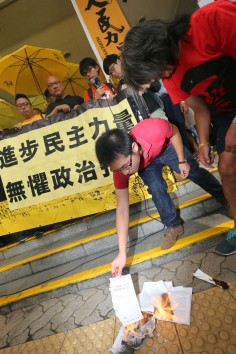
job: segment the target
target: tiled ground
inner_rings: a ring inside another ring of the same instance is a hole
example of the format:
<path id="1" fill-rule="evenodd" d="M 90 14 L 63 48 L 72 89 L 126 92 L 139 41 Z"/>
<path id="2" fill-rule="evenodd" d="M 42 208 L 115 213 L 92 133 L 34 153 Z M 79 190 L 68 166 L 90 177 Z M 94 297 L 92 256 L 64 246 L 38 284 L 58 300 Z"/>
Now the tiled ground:
<path id="1" fill-rule="evenodd" d="M 159 321 L 154 332 L 154 337 L 144 339 L 140 348 L 134 352 L 138 354 L 149 354 L 153 353 L 168 354 L 176 354 L 180 353 L 189 354 L 197 353 L 212 354 L 236 354 L 236 282 L 232 282 L 229 290 L 225 290 L 215 287 L 193 295 L 191 318 L 191 323 L 189 326 L 176 324 L 169 322 Z M 89 353 L 98 354 L 108 354 L 117 335 L 120 324 L 113 316 L 112 318 L 62 333 L 29 342 L 13 347 L 4 349 L 0 351 L 1 354 L 8 354 L 12 353 L 25 354 L 39 353 L 60 354 L 85 354 Z"/>
<path id="2" fill-rule="evenodd" d="M 49 293 L 4 307 L 0 309 L 0 353 L 61 353 L 94 353 L 107 354 L 115 338 L 119 325 L 117 320 L 115 320 L 109 290 L 109 281 L 98 283 L 96 287 L 79 290 L 74 286 L 64 289 L 63 293 L 57 292 L 53 296 Z M 192 286 L 194 294 L 192 305 L 192 319 L 191 326 L 181 326 L 170 323 L 159 322 L 154 338 L 150 338 L 145 341 L 142 348 L 136 352 L 145 353 L 210 353 L 218 354 L 225 353 L 230 354 L 236 353 L 235 341 L 236 335 L 235 323 L 236 313 L 236 284 L 231 284 L 230 290 L 224 291 L 193 277 L 193 273 L 199 268 L 211 276 L 229 282 L 236 282 L 236 254 L 226 257 L 215 254 L 213 248 L 205 252 L 199 252 L 174 260 L 171 254 L 163 266 L 157 265 L 149 269 L 139 269 L 132 276 L 137 294 L 142 287 L 144 281 L 172 280 L 174 285 Z M 205 293 L 205 289 L 211 289 Z"/>

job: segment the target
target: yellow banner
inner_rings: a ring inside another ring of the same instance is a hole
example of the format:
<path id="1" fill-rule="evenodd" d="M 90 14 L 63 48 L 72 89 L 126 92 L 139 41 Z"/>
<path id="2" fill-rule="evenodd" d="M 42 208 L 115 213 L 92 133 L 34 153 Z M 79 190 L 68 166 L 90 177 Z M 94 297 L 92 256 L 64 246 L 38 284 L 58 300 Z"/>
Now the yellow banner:
<path id="1" fill-rule="evenodd" d="M 81 193 L 112 183 L 111 175 L 108 168 L 102 170 L 98 164 L 95 153 L 95 141 L 100 134 L 115 127 L 119 127 L 128 131 L 134 126 L 137 122 L 127 101 L 128 100 L 124 100 L 119 104 L 109 107 L 89 109 L 75 118 L 69 119 L 34 130 L 24 134 L 18 135 L 17 138 L 5 139 L 0 142 L 0 160 L 1 176 L 9 207 L 12 210 L 50 201 L 77 193 Z"/>
<path id="2" fill-rule="evenodd" d="M 92 48 L 100 64 L 107 54 L 119 53 L 125 36 L 130 27 L 123 14 L 116 0 L 110 0 L 106 1 L 100 0 L 72 0 L 73 5 Z M 98 55 L 99 55 L 101 59 L 100 61 Z"/>
<path id="3" fill-rule="evenodd" d="M 0 161 L 1 175 L 7 200 L 0 203 L 0 236 L 24 230 L 31 229 L 68 220 L 108 211 L 116 208 L 116 202 L 112 177 L 108 169 L 101 170 L 96 158 L 94 148 L 97 137 L 106 130 L 116 127 L 129 131 L 137 122 L 127 99 L 120 103 L 109 107 L 89 109 L 77 117 L 55 123 L 0 141 Z M 142 181 L 132 176 L 130 183 L 130 203 L 134 204 L 150 197 Z M 169 187 L 168 191 L 174 191 L 176 187 L 173 175 L 165 170 L 164 177 Z"/>

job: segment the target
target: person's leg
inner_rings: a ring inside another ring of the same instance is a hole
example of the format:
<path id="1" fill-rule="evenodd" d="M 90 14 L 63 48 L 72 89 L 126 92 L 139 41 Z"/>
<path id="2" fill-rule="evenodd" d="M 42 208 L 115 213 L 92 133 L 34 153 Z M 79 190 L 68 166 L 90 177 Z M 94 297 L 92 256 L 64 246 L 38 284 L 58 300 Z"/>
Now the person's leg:
<path id="1" fill-rule="evenodd" d="M 227 200 L 229 204 L 233 217 L 235 226 L 236 226 L 236 153 L 226 152 L 222 152 L 219 156 L 219 172 L 221 177 L 224 193 Z"/>
<path id="2" fill-rule="evenodd" d="M 223 188 L 225 196 L 228 202 L 229 207 L 234 221 L 234 228 L 231 229 L 226 236 L 226 238 L 224 241 L 217 245 L 215 249 L 217 253 L 224 255 L 228 255 L 236 253 L 236 153 L 228 152 L 224 151 L 225 147 L 225 136 L 232 121 L 232 118 L 235 116 L 236 112 L 232 112 L 229 116 L 219 117 L 219 124 L 217 134 L 217 141 L 216 139 L 218 154 L 219 152 L 219 171 L 222 181 Z"/>
<path id="3" fill-rule="evenodd" d="M 177 214 L 177 211 L 173 202 L 170 196 L 167 191 L 167 185 L 165 181 L 162 176 L 162 171 L 163 165 L 158 157 L 151 164 L 144 169 L 138 172 L 141 178 L 142 178 L 145 184 L 148 188 L 148 191 L 152 196 L 153 201 L 160 215 L 161 220 L 164 225 L 168 227 L 175 227 L 181 224 L 181 222 Z"/>
<path id="4" fill-rule="evenodd" d="M 185 158 L 190 166 L 190 172 L 188 178 L 192 181 L 197 184 L 206 191 L 219 201 L 224 202 L 224 195 L 223 191 L 222 186 L 214 176 L 207 170 L 203 168 L 200 168 L 198 163 L 193 157 L 189 150 L 184 147 Z M 170 145 L 165 151 L 164 157 L 160 159 L 162 163 L 168 165 L 172 169 L 178 173 L 180 173 L 177 155 L 172 145 Z"/>
<path id="5" fill-rule="evenodd" d="M 162 172 L 163 164 L 161 161 L 166 153 L 165 151 L 161 156 L 157 158 L 147 167 L 143 170 L 139 172 L 140 177 L 143 179 L 144 183 L 148 186 L 148 190 L 151 195 L 153 200 L 156 207 L 159 212 L 161 220 L 167 228 L 166 232 L 161 243 L 161 249 L 167 249 L 173 246 L 176 242 L 177 237 L 181 235 L 184 231 L 181 222 L 174 204 L 170 196 L 167 191 L 167 186 L 165 181 L 162 176 Z"/>
<path id="6" fill-rule="evenodd" d="M 222 186 L 220 182 L 207 170 L 203 168 L 200 167 L 198 163 L 193 157 L 191 153 L 186 149 L 185 150 L 185 157 L 190 166 L 190 168 L 189 179 L 198 185 L 211 195 L 218 201 L 222 202 L 222 204 L 225 204 L 225 198 Z"/>

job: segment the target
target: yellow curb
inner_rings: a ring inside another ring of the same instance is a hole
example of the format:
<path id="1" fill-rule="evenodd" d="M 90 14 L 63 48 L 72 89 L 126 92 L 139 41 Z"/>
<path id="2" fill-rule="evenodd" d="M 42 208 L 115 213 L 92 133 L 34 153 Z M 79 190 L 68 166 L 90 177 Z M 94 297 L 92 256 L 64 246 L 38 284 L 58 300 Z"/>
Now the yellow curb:
<path id="1" fill-rule="evenodd" d="M 60 279 L 45 283 L 17 293 L 0 298 L 0 306 L 4 306 L 17 301 L 33 296 L 50 291 L 86 280 L 102 275 L 111 271 L 111 264 L 110 263 L 88 270 L 69 276 Z M 162 256 L 188 246 L 192 244 L 228 231 L 233 225 L 233 221 L 227 221 L 229 222 L 222 223 L 206 230 L 191 235 L 183 239 L 177 241 L 175 245 L 170 249 L 166 250 L 162 250 L 158 247 L 127 258 L 127 265 L 132 265 L 140 263 L 147 260 Z"/>

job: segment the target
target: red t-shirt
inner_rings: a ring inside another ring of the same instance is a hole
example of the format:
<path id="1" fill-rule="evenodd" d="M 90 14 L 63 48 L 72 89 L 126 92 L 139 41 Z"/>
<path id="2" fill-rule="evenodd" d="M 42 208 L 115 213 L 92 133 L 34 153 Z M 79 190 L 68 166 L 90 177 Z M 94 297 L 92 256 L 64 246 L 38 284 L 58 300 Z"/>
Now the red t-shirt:
<path id="1" fill-rule="evenodd" d="M 235 92 L 236 72 L 236 3 L 228 0 L 219 0 L 204 6 L 198 10 L 191 16 L 190 25 L 189 36 L 186 41 L 181 40 L 181 49 L 179 61 L 175 71 L 170 78 L 163 79 L 163 82 L 174 104 L 186 99 L 191 95 L 196 96 L 203 95 L 206 101 L 210 104 L 216 107 L 220 111 L 228 111 L 236 109 L 236 96 Z"/>
<path id="2" fill-rule="evenodd" d="M 129 133 L 134 139 L 143 149 L 145 152 L 145 157 L 140 160 L 139 170 L 140 170 L 146 167 L 158 156 L 162 153 L 169 144 L 171 144 L 170 139 L 173 133 L 173 128 L 171 123 L 166 120 L 159 118 L 150 118 L 142 121 L 136 125 L 131 129 Z M 128 187 L 128 183 L 130 175 L 125 175 L 121 172 L 114 172 L 113 175 L 114 184 L 116 189 L 123 189 Z"/>

